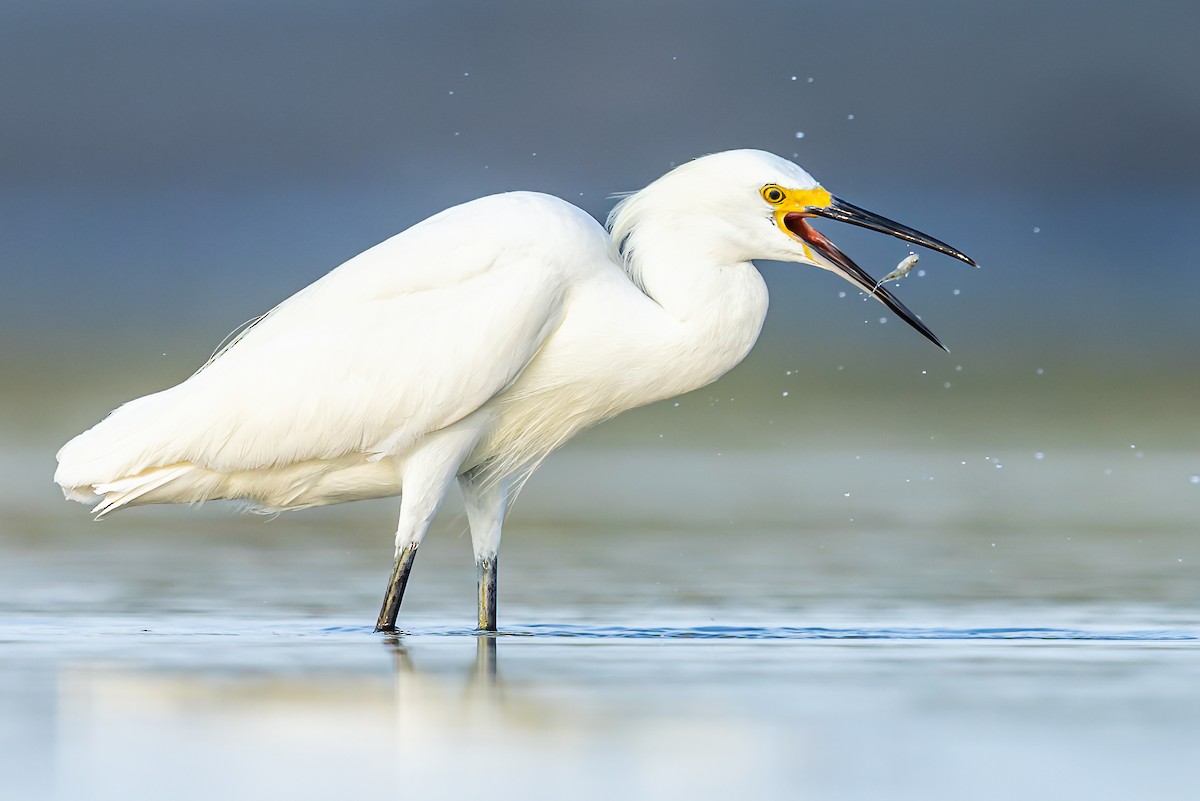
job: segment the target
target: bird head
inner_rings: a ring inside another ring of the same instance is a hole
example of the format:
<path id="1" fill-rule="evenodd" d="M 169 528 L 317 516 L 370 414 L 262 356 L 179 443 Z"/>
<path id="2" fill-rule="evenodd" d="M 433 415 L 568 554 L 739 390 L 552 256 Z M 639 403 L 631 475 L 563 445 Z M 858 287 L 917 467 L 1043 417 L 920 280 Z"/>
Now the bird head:
<path id="1" fill-rule="evenodd" d="M 805 263 L 833 272 L 884 304 L 912 327 L 942 349 L 946 348 L 917 316 L 810 224 L 812 218 L 821 217 L 878 231 L 936 251 L 976 266 L 974 261 L 960 251 L 924 233 L 851 204 L 831 194 L 795 163 L 766 152 L 755 150 L 736 150 L 704 156 L 681 166 L 621 203 L 610 218 L 614 241 L 624 249 L 632 220 L 640 216 L 638 207 L 663 211 L 676 229 L 687 228 L 708 252 L 743 262 L 758 259 Z"/>

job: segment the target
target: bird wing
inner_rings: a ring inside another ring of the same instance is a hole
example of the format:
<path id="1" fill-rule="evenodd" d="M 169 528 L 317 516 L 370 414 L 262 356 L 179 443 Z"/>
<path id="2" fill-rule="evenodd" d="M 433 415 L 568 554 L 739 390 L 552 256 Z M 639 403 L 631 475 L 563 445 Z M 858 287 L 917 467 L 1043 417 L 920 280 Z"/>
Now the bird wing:
<path id="1" fill-rule="evenodd" d="M 352 259 L 269 312 L 189 379 L 175 387 L 129 402 L 60 450 L 59 484 L 77 486 L 109 482 L 153 467 L 188 462 L 225 473 L 352 454 L 400 454 L 419 437 L 466 417 L 513 382 L 560 323 L 571 285 L 604 258 L 605 238 L 597 222 L 563 201 L 526 192 L 478 200 L 441 213 Z"/>

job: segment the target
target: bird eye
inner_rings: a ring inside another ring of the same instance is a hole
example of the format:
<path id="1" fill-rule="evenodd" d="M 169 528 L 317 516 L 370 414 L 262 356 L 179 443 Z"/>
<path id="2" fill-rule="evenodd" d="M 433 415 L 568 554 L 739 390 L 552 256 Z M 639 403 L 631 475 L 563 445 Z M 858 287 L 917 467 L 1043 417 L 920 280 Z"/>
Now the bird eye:
<path id="1" fill-rule="evenodd" d="M 772 204 L 779 204 L 785 199 L 786 195 L 783 189 L 776 185 L 770 184 L 762 188 L 761 193 L 762 197 L 768 202 Z"/>

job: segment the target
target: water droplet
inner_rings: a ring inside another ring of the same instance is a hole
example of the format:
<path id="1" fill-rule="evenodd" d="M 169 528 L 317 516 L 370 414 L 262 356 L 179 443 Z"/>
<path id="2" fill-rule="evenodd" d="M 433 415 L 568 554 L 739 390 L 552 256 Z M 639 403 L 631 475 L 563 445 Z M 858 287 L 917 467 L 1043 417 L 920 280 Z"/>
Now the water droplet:
<path id="1" fill-rule="evenodd" d="M 799 76 L 794 75 L 789 79 L 792 81 L 797 81 L 798 77 Z"/>
<path id="2" fill-rule="evenodd" d="M 1036 233 L 1040 233 L 1040 227 L 1036 227 L 1036 225 L 1033 229 L 1033 231 L 1036 235 Z"/>
<path id="3" fill-rule="evenodd" d="M 1042 460 L 1046 457 L 1045 456 L 1044 452 L 1043 452 L 1038 451 L 1034 455 L 1035 460 Z"/>
<path id="4" fill-rule="evenodd" d="M 1036 375 L 1043 375 L 1045 371 L 1043 370 L 1045 369 L 1040 367 L 1035 370 Z"/>
<path id="5" fill-rule="evenodd" d="M 808 83 L 812 83 L 814 82 L 814 78 L 812 77 L 808 77 L 807 80 Z"/>
<path id="6" fill-rule="evenodd" d="M 953 295 L 957 296 L 960 295 L 960 290 L 958 289 L 954 289 L 953 291 Z"/>
<path id="7" fill-rule="evenodd" d="M 923 269 L 919 269 L 917 272 L 917 276 L 920 277 L 925 277 L 926 273 L 927 272 Z"/>
<path id="8" fill-rule="evenodd" d="M 853 114 L 848 114 L 847 119 L 849 120 L 853 120 L 855 119 L 855 115 Z"/>
<path id="9" fill-rule="evenodd" d="M 1003 467 L 1004 466 L 1000 463 L 996 463 L 995 466 L 996 469 L 1002 469 Z"/>
<path id="10" fill-rule="evenodd" d="M 1200 475 L 1191 475 L 1189 479 L 1190 483 L 1194 485 L 1200 485 Z"/>
<path id="11" fill-rule="evenodd" d="M 802 139 L 805 137 L 805 133 L 798 130 L 795 134 L 795 138 L 798 139 Z"/>
<path id="12" fill-rule="evenodd" d="M 944 389 L 950 389 L 952 385 L 951 382 L 948 381 L 943 384 Z"/>
<path id="13" fill-rule="evenodd" d="M 789 396 L 789 392 L 787 391 L 783 391 L 782 394 L 783 397 L 787 397 Z"/>
<path id="14" fill-rule="evenodd" d="M 887 318 L 885 317 L 880 317 L 879 319 L 879 323 L 882 324 L 886 324 L 887 322 Z"/>
<path id="15" fill-rule="evenodd" d="M 847 293 L 844 291 L 839 291 L 838 293 L 838 297 L 841 298 L 845 298 Z"/>
<path id="16" fill-rule="evenodd" d="M 851 494 L 850 492 L 845 492 L 844 491 L 843 496 L 848 498 L 849 496 L 850 498 Z"/>

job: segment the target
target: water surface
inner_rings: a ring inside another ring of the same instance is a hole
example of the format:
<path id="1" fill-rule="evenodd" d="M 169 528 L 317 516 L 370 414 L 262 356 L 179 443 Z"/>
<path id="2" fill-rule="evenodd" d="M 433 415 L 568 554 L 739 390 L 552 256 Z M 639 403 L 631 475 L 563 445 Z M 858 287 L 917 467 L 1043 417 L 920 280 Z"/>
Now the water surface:
<path id="1" fill-rule="evenodd" d="M 94 525 L 27 467 L 45 453 L 9 449 L 0 461 L 6 515 L 0 564 L 0 797 L 18 799 L 245 798 L 591 798 L 1191 799 L 1200 791 L 1191 763 L 1200 746 L 1200 543 L 1195 524 L 1199 493 L 1188 451 L 1048 447 L 1039 459 L 1032 448 L 883 449 L 861 442 L 850 448 L 767 449 L 576 447 L 561 454 L 528 486 L 509 521 L 501 559 L 500 635 L 473 634 L 474 571 L 462 516 L 452 501 L 421 550 L 395 637 L 370 631 L 390 565 L 394 502 L 360 504 L 264 519 L 213 506 L 135 509 Z"/>

